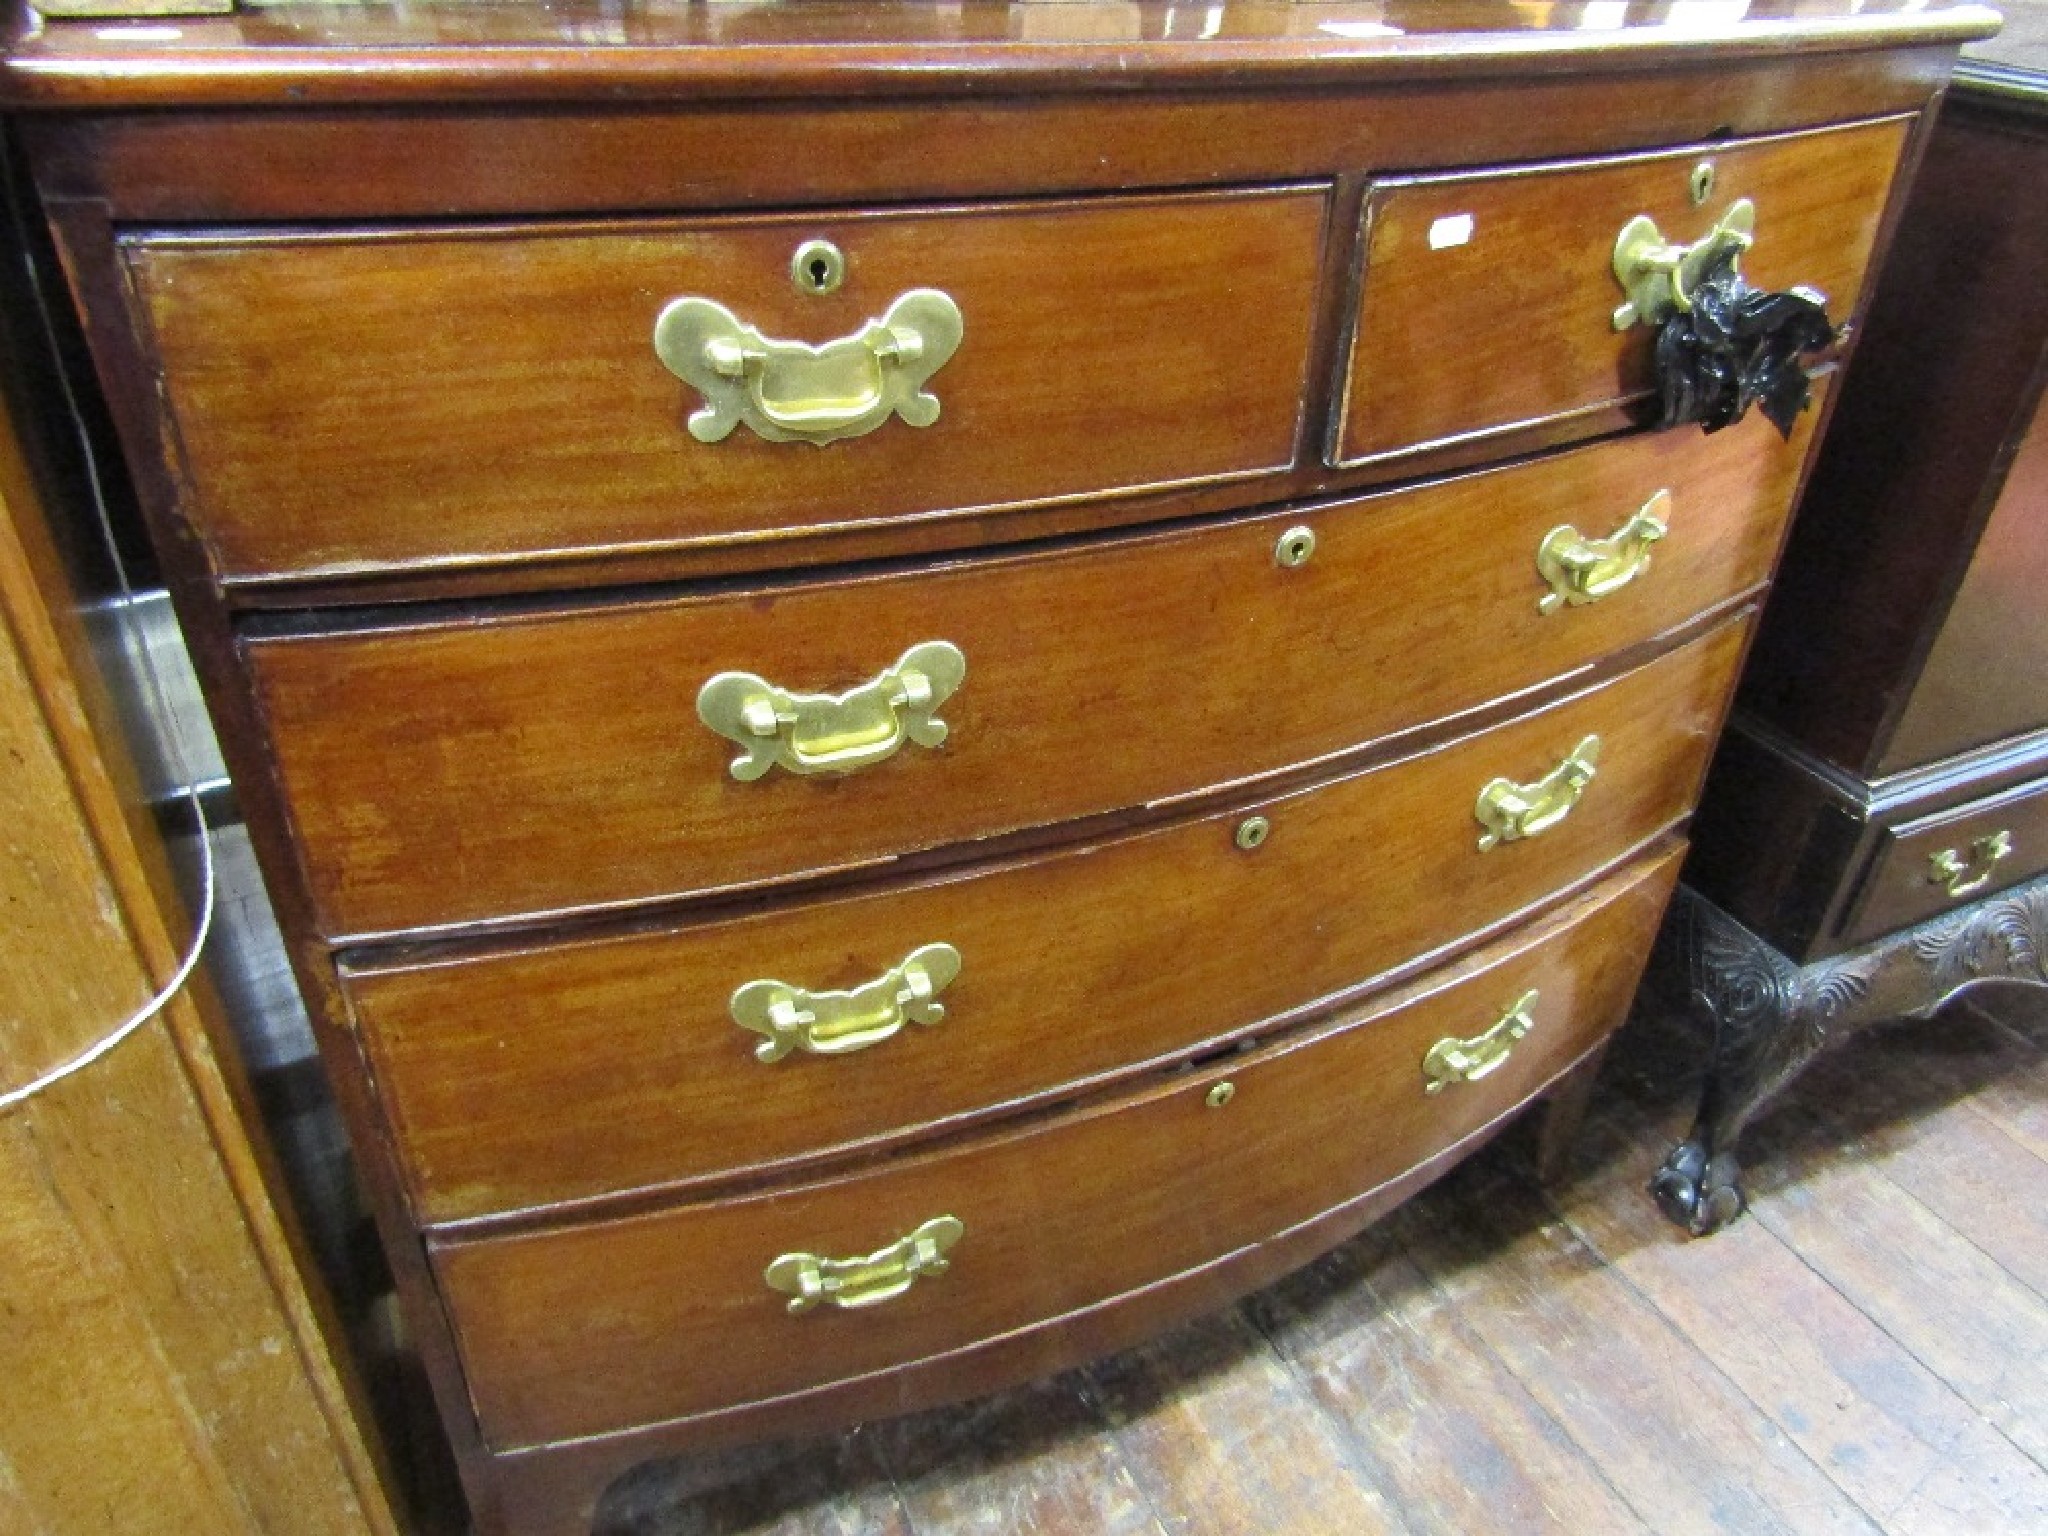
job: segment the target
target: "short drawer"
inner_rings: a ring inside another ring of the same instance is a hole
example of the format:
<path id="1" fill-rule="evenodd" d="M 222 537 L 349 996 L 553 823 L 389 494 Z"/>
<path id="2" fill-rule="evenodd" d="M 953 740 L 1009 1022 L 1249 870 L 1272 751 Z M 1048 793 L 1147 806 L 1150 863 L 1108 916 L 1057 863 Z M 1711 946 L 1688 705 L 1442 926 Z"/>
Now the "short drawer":
<path id="1" fill-rule="evenodd" d="M 623 1219 L 430 1247 L 486 1441 L 498 1450 L 582 1436 L 793 1394 L 949 1351 L 1073 1312 L 1222 1257 L 1346 1204 L 1522 1105 L 1621 1022 L 1676 871 L 1676 855 L 1665 853 L 1514 938 L 1316 1032 L 1019 1130 L 814 1184 Z M 895 1297 L 849 1310 L 828 1299 L 801 1311 L 766 1279 L 771 1267 L 794 1286 L 797 1254 L 829 1259 L 877 1255 L 845 1298 L 903 1283 L 906 1263 L 885 1251 L 913 1233 L 944 1239 L 943 1217 L 959 1225 L 945 1272 L 915 1278 Z M 1430 1088 L 1461 1043 L 1485 1075 Z"/>
<path id="2" fill-rule="evenodd" d="M 2048 782 L 2036 781 L 2004 793 L 1885 829 L 1881 832 L 1842 938 L 1843 945 L 1861 944 L 2048 871 Z"/>
<path id="3" fill-rule="evenodd" d="M 1506 919 L 1643 844 L 1690 810 L 1747 628 L 1737 622 L 1602 687 L 1434 751 L 1315 788 L 1159 830 L 950 877 L 651 933 L 443 960 L 343 964 L 343 986 L 424 1221 L 447 1220 L 780 1164 L 811 1154 L 891 1139 L 990 1107 L 1063 1091 L 1202 1047 L 1293 1012 Z M 1594 737 L 1598 771 L 1558 825 L 1481 850 L 1478 794 L 1494 780 L 1534 781 Z M 779 994 L 817 1022 L 774 1029 L 767 1006 Z M 752 1032 L 727 1007 L 742 986 L 781 982 L 739 1007 Z M 918 996 L 907 962 L 931 990 Z M 938 944 L 952 955 L 916 962 Z M 822 1002 L 793 991 L 842 993 Z"/>
<path id="4" fill-rule="evenodd" d="M 1613 272 L 1617 235 L 1632 218 L 1647 213 L 1670 243 L 1696 242 L 1740 198 L 1755 205 L 1755 245 L 1742 259 L 1743 274 L 1762 288 L 1804 285 L 1822 290 L 1838 324 L 1853 313 L 1908 126 L 1906 119 L 1638 155 L 1379 181 L 1365 200 L 1353 331 L 1328 458 L 1351 465 L 1526 426 L 1630 400 L 1651 389 L 1651 328 L 1642 324 L 1617 332 L 1613 314 L 1626 297 Z M 1712 190 L 1695 203 L 1693 173 L 1704 162 L 1713 166 Z"/>
<path id="5" fill-rule="evenodd" d="M 904 853 L 1187 795 L 1281 770 L 1556 680 L 1752 588 L 1767 576 L 1804 447 L 1754 421 L 1712 440 L 1692 430 L 1631 438 L 1510 468 L 1350 502 L 887 574 L 554 607 L 463 609 L 341 629 L 252 629 L 244 644 L 323 931 L 355 938 L 618 905 L 878 863 Z M 1543 548 L 1628 529 L 1654 504 L 1666 536 L 1651 545 L 1623 539 L 1594 602 L 1561 599 L 1538 566 Z M 700 687 L 730 674 L 746 677 L 722 698 L 723 735 L 700 719 Z M 954 646 L 966 669 L 949 696 L 925 658 Z M 774 754 L 786 750 L 808 766 L 866 763 L 855 772 L 794 773 Z M 746 699 L 764 701 L 757 727 L 734 727 Z M 858 688 L 859 709 L 816 702 Z"/>
<path id="6" fill-rule="evenodd" d="M 808 531 L 843 530 L 1257 474 L 1293 463 L 1327 216 L 1324 187 L 672 223 L 131 236 L 123 248 L 175 423 L 188 511 L 224 580 L 472 567 L 612 551 L 755 543 L 772 565 L 774 541 Z M 656 354 L 657 317 L 683 297 L 710 300 L 734 325 L 696 316 L 663 344 L 691 370 L 710 366 L 733 413 L 697 421 L 710 396 Z"/>

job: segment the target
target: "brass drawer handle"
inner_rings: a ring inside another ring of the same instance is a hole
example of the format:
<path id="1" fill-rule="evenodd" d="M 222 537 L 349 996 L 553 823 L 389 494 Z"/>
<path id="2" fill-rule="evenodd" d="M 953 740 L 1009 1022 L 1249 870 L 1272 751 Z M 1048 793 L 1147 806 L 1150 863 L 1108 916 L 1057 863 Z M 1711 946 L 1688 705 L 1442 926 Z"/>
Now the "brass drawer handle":
<path id="1" fill-rule="evenodd" d="M 1599 735 L 1590 733 L 1550 772 L 1532 784 L 1518 784 L 1504 777 L 1491 780 L 1480 792 L 1474 814 L 1485 830 L 1477 841 L 1481 851 L 1489 850 L 1501 842 L 1533 837 L 1558 825 L 1569 815 L 1595 776 L 1601 741 Z"/>
<path id="2" fill-rule="evenodd" d="M 1930 856 L 1930 882 L 1941 885 L 1950 898 L 1959 898 L 1972 894 L 1986 887 L 1994 877 L 1996 865 L 2014 852 L 2012 832 L 2002 829 L 1973 841 L 1967 860 L 1955 849 L 1946 849 Z"/>
<path id="3" fill-rule="evenodd" d="M 916 289 L 900 295 L 879 318 L 869 320 L 858 331 L 815 347 L 800 341 L 770 339 L 715 300 L 692 296 L 672 300 L 657 318 L 652 344 L 661 363 L 703 395 L 705 403 L 687 422 L 691 435 L 703 443 L 721 442 L 742 420 L 766 441 L 822 444 L 874 431 L 895 414 L 914 427 L 928 427 L 940 416 L 940 401 L 924 387 L 959 347 L 965 324 L 955 300 L 936 289 Z"/>
<path id="4" fill-rule="evenodd" d="M 1539 546 L 1536 557 L 1537 570 L 1553 590 L 1539 601 L 1539 611 L 1547 616 L 1567 605 L 1578 606 L 1594 602 L 1620 591 L 1650 567 L 1652 545 L 1667 536 L 1672 497 L 1669 491 L 1661 488 L 1644 506 L 1605 539 L 1588 539 L 1569 523 L 1550 530 Z"/>
<path id="5" fill-rule="evenodd" d="M 872 1306 L 902 1296 L 922 1276 L 943 1274 L 949 1266 L 947 1255 L 964 1233 L 964 1224 L 948 1214 L 924 1222 L 911 1233 L 875 1253 L 860 1258 L 830 1259 L 803 1252 L 780 1255 L 767 1266 L 764 1277 L 769 1287 L 791 1297 L 786 1310 L 800 1315 L 823 1302 L 850 1309 Z"/>
<path id="6" fill-rule="evenodd" d="M 1647 213 L 1630 219 L 1618 233 L 1612 256 L 1613 274 L 1627 297 L 1611 316 L 1614 330 L 1623 332 L 1639 322 L 1654 327 L 1674 313 L 1689 313 L 1694 295 L 1705 275 L 1724 259 L 1747 251 L 1754 242 L 1755 206 L 1746 198 L 1735 201 L 1705 235 L 1690 244 L 1666 241 L 1656 222 Z"/>
<path id="7" fill-rule="evenodd" d="M 1454 1083 L 1470 1083 L 1486 1077 L 1508 1059 L 1515 1044 L 1525 1037 L 1536 1024 L 1531 1011 L 1540 994 L 1534 989 L 1525 992 L 1496 1023 L 1479 1035 L 1471 1038 L 1447 1037 L 1436 1042 L 1425 1055 L 1422 1065 L 1426 1093 L 1433 1095 Z"/>
<path id="8" fill-rule="evenodd" d="M 948 641 L 931 641 L 912 646 L 897 662 L 870 681 L 841 694 L 801 694 L 785 690 L 750 672 L 724 672 L 709 679 L 698 692 L 697 711 L 706 726 L 745 749 L 729 766 L 733 777 L 746 783 L 760 778 L 776 765 L 798 775 L 853 772 L 889 758 L 906 741 L 935 748 L 947 739 L 948 727 L 935 713 L 959 687 L 967 669 L 964 654 Z"/>
<path id="9" fill-rule="evenodd" d="M 961 956 L 953 946 L 940 943 L 922 946 L 878 978 L 850 990 L 817 992 L 769 979 L 753 980 L 736 989 L 729 1004 L 732 1018 L 739 1026 L 766 1037 L 755 1049 L 757 1060 L 773 1064 L 797 1049 L 820 1055 L 846 1054 L 892 1038 L 908 1022 L 935 1026 L 947 1012 L 936 996 L 960 974 Z"/>

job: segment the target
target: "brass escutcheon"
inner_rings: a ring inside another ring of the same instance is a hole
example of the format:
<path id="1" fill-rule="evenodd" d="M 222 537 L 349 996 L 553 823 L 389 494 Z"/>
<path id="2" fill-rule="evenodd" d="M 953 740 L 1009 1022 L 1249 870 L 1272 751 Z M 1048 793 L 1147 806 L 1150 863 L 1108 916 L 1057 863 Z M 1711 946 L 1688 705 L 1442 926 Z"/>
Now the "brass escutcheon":
<path id="1" fill-rule="evenodd" d="M 1602 739 L 1596 734 L 1588 734 L 1554 769 L 1533 784 L 1518 784 L 1504 777 L 1493 779 L 1480 791 L 1474 813 L 1484 830 L 1478 840 L 1479 850 L 1486 851 L 1503 842 L 1536 836 L 1560 824 L 1576 806 L 1585 789 L 1595 777 Z"/>
<path id="2" fill-rule="evenodd" d="M 845 257 L 838 247 L 828 240 L 812 239 L 799 245 L 792 257 L 790 270 L 792 282 L 800 293 L 823 295 L 836 291 L 842 284 L 845 273 Z"/>
<path id="3" fill-rule="evenodd" d="M 959 687 L 967 670 L 963 652 L 947 641 L 915 644 L 879 676 L 840 695 L 789 692 L 750 672 L 724 672 L 710 678 L 698 692 L 697 711 L 705 726 L 745 749 L 729 766 L 734 779 L 756 781 L 776 765 L 798 775 L 854 772 L 889 758 L 907 741 L 932 749 L 947 740 L 948 727 L 935 713 Z"/>
<path id="4" fill-rule="evenodd" d="M 1211 1108 L 1220 1108 L 1226 1105 L 1234 1098 L 1236 1091 L 1234 1084 L 1227 1080 L 1214 1084 L 1205 1095 L 1205 1104 Z"/>
<path id="5" fill-rule="evenodd" d="M 1613 329 L 1623 331 L 1638 323 L 1655 327 L 1673 313 L 1687 313 L 1700 280 L 1731 248 L 1739 258 L 1754 242 L 1755 206 L 1746 198 L 1733 203 L 1706 234 L 1691 244 L 1667 242 L 1653 218 L 1646 214 L 1636 216 L 1621 228 L 1613 249 L 1612 270 L 1627 299 L 1612 314 Z"/>
<path id="6" fill-rule="evenodd" d="M 1539 611 L 1547 616 L 1567 605 L 1578 606 L 1594 602 L 1621 590 L 1650 567 L 1652 545 L 1666 537 L 1672 501 L 1670 490 L 1660 489 L 1645 505 L 1605 539 L 1588 539 L 1570 524 L 1560 525 L 1545 536 L 1536 553 L 1537 571 L 1553 590 L 1538 601 Z"/>
<path id="7" fill-rule="evenodd" d="M 1270 822 L 1266 817 L 1255 815 L 1243 819 L 1236 828 L 1233 839 L 1235 846 L 1244 851 L 1254 851 L 1266 841 L 1270 831 Z"/>
<path id="8" fill-rule="evenodd" d="M 930 1026 L 943 1021 L 947 1010 L 936 998 L 959 974 L 962 956 L 949 944 L 923 945 L 877 979 L 845 991 L 815 991 L 769 979 L 752 980 L 735 990 L 728 1008 L 737 1025 L 766 1037 L 755 1049 L 756 1058 L 765 1063 L 777 1062 L 795 1050 L 822 1055 L 845 1054 L 875 1045 L 897 1034 L 907 1022 Z"/>
<path id="9" fill-rule="evenodd" d="M 1291 528 L 1281 535 L 1274 546 L 1274 561 L 1278 566 L 1289 569 L 1301 567 L 1309 561 L 1315 551 L 1317 540 L 1314 530 L 1304 525 Z"/>
<path id="10" fill-rule="evenodd" d="M 1696 207 L 1704 204 L 1712 195 L 1717 179 L 1716 167 L 1713 160 L 1707 159 L 1699 162 L 1694 166 L 1688 179 L 1688 191 L 1691 203 Z"/>
<path id="11" fill-rule="evenodd" d="M 1525 1037 L 1536 1024 L 1531 1011 L 1540 994 L 1533 988 L 1522 995 L 1491 1027 L 1473 1038 L 1445 1037 L 1431 1046 L 1422 1063 L 1426 1094 L 1435 1095 L 1454 1083 L 1469 1083 L 1484 1078 L 1507 1060 L 1515 1044 Z"/>
<path id="12" fill-rule="evenodd" d="M 1941 885 L 1948 897 L 1958 898 L 1972 894 L 1986 887 L 1994 877 L 1996 865 L 2011 855 L 2015 847 L 2010 830 L 2002 829 L 1972 841 L 1967 859 L 1956 849 L 1946 849 L 1930 856 L 1930 882 Z"/>
<path id="13" fill-rule="evenodd" d="M 768 1265 L 763 1277 L 770 1288 L 791 1297 L 786 1310 L 799 1315 L 824 1302 L 850 1310 L 875 1305 L 903 1295 L 920 1277 L 942 1275 L 949 1267 L 948 1254 L 964 1234 L 964 1223 L 945 1214 L 925 1222 L 895 1242 L 863 1258 L 831 1259 L 800 1251 L 779 1256 Z"/>
<path id="14" fill-rule="evenodd" d="M 880 317 L 867 321 L 858 332 L 819 345 L 769 338 L 714 300 L 693 296 L 675 299 L 662 310 L 654 329 L 654 350 L 664 366 L 703 394 L 705 405 L 688 418 L 690 435 L 707 444 L 722 441 L 742 421 L 766 441 L 823 444 L 871 432 L 896 415 L 915 428 L 931 426 L 940 416 L 940 401 L 924 387 L 958 349 L 965 325 L 952 297 L 935 289 L 916 289 L 899 296 Z"/>

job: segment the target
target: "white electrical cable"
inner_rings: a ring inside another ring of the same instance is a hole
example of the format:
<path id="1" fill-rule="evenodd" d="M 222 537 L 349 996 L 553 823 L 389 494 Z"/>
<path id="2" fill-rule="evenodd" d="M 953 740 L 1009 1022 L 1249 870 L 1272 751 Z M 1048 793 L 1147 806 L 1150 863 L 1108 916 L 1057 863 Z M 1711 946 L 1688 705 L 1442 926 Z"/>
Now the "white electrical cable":
<path id="1" fill-rule="evenodd" d="M 199 825 L 202 860 L 202 889 L 199 921 L 190 946 L 172 977 L 142 1008 L 79 1055 L 19 1087 L 0 1094 L 0 1114 L 7 1111 L 102 1059 L 157 1015 L 183 987 L 199 963 L 209 936 L 215 907 L 215 864 L 211 838 L 196 789 L 187 792 Z"/>
<path id="2" fill-rule="evenodd" d="M 205 951 L 217 905 L 215 853 L 197 782 L 185 761 L 182 746 L 173 732 L 164 740 L 170 766 L 191 805 L 198 829 L 202 864 L 202 889 L 197 926 L 191 943 L 171 978 L 136 1012 L 80 1054 L 16 1088 L 0 1092 L 0 1115 L 101 1060 L 158 1015 L 189 980 Z M 23 238 L 17 241 L 43 336 L 49 347 L 60 391 L 79 441 L 83 464 L 103 541 L 121 591 L 119 630 L 146 680 L 160 718 L 169 720 L 168 696 L 149 648 L 137 634 L 134 587 L 113 531 L 95 445 L 75 395 L 31 247 Z M 18 236 L 22 206 L 12 158 L 0 146 L 0 171 L 4 171 L 6 213 Z"/>

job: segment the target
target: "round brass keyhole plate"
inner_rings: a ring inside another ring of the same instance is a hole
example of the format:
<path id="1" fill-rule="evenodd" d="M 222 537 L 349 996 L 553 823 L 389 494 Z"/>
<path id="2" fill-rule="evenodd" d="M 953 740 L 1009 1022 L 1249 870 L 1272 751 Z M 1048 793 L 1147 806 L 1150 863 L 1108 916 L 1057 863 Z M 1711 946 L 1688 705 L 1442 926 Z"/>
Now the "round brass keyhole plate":
<path id="1" fill-rule="evenodd" d="M 1234 842 L 1239 849 L 1249 851 L 1257 849 L 1269 837 L 1270 825 L 1268 819 L 1262 816 L 1250 816 L 1240 822 L 1235 831 Z"/>
<path id="2" fill-rule="evenodd" d="M 1298 526 L 1289 529 L 1281 535 L 1275 545 L 1274 556 L 1275 563 L 1283 568 L 1296 568 L 1307 563 L 1316 548 L 1316 536 L 1313 530 L 1306 526 Z"/>
<path id="3" fill-rule="evenodd" d="M 793 283 L 800 292 L 819 295 L 829 294 L 839 288 L 845 276 L 845 257 L 837 246 L 826 240 L 808 240 L 799 246 L 792 257 L 790 270 Z"/>
<path id="4" fill-rule="evenodd" d="M 1694 206 L 1702 205 L 1712 196 L 1716 179 L 1716 168 L 1713 160 L 1703 160 L 1694 166 L 1689 177 L 1688 188 L 1691 201 Z"/>
<path id="5" fill-rule="evenodd" d="M 1205 1096 L 1205 1103 L 1212 1108 L 1220 1108 L 1230 1102 L 1236 1091 L 1233 1083 L 1226 1080 L 1214 1084 Z"/>

